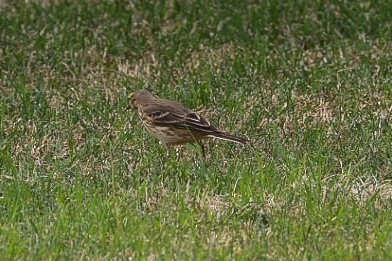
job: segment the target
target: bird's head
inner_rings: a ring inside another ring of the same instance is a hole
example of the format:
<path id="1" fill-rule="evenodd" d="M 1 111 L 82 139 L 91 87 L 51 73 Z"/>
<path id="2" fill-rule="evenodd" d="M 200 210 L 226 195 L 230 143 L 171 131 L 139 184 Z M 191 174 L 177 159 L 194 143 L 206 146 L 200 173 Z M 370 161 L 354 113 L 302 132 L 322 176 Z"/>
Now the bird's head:
<path id="1" fill-rule="evenodd" d="M 149 92 L 146 90 L 142 89 L 131 93 L 128 95 L 129 103 L 127 110 L 132 109 L 130 108 L 136 109 L 138 108 L 138 104 L 139 104 L 151 99 L 155 99 L 153 95 Z"/>

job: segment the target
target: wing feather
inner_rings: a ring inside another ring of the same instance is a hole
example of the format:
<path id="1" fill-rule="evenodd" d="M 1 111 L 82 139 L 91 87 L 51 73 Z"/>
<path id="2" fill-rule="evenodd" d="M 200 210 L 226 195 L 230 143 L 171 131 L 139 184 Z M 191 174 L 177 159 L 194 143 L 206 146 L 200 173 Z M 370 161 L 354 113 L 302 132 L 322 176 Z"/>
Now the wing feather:
<path id="1" fill-rule="evenodd" d="M 173 102 L 169 103 L 166 101 L 164 106 L 160 106 L 159 103 L 146 106 L 143 109 L 145 113 L 155 125 L 159 126 L 170 127 L 181 129 L 187 129 L 196 131 L 207 132 L 213 133 L 219 131 L 214 127 L 212 126 L 210 122 L 195 112 L 191 110 L 186 108 L 180 104 Z"/>

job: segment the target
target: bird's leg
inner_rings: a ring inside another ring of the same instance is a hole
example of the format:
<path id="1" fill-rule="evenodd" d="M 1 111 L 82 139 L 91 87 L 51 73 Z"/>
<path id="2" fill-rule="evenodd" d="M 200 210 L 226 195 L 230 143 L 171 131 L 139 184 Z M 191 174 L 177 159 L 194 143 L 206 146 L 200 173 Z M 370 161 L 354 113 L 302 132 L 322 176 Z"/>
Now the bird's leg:
<path id="1" fill-rule="evenodd" d="M 201 140 L 199 140 L 197 141 L 198 145 L 201 147 L 202 155 L 205 162 L 206 158 L 205 149 L 203 144 Z"/>
<path id="2" fill-rule="evenodd" d="M 205 147 L 202 141 L 200 140 L 198 140 L 197 143 L 200 147 L 202 156 L 203 159 L 201 160 L 199 154 L 199 160 L 195 159 L 195 163 L 198 169 L 199 169 L 199 173 L 204 173 L 205 175 L 209 164 L 206 156 L 206 152 Z"/>

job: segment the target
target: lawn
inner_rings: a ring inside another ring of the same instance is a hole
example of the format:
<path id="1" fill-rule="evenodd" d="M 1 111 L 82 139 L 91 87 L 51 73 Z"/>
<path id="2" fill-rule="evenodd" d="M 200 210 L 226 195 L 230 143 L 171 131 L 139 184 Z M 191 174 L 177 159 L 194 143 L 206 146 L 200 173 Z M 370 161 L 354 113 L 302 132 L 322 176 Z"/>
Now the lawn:
<path id="1" fill-rule="evenodd" d="M 338 0 L 262 1 L 75 1 L 0 1 L 0 260 L 124 260 L 392 260 L 392 1 L 342 1 Z M 213 139 L 205 141 L 206 159 L 198 146 L 185 145 L 179 159 L 173 149 L 168 150 L 146 131 L 134 110 L 127 111 L 129 93 L 144 87 L 159 97 L 178 101 L 200 113 L 221 129 L 251 139 L 252 147 Z"/>

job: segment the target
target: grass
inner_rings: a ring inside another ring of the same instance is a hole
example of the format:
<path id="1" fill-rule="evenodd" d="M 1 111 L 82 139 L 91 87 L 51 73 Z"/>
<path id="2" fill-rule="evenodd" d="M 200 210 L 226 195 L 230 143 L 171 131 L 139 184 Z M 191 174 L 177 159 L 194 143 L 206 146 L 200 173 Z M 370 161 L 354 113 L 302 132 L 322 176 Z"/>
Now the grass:
<path id="1" fill-rule="evenodd" d="M 391 43 L 392 7 L 390 1 L 211 1 L 167 1 L 113 1 L 1 1 L 0 14 L 0 259 L 140 259 L 172 259 L 329 260 L 388 260 L 392 258 L 392 183 L 392 120 L 392 49 Z M 207 141 L 207 160 L 203 162 L 200 149 L 187 145 L 179 162 L 174 153 L 168 154 L 143 128 L 133 111 L 125 112 L 128 92 L 147 87 L 159 96 L 179 101 L 199 111 L 222 129 L 250 137 L 257 150 L 219 141 Z"/>

